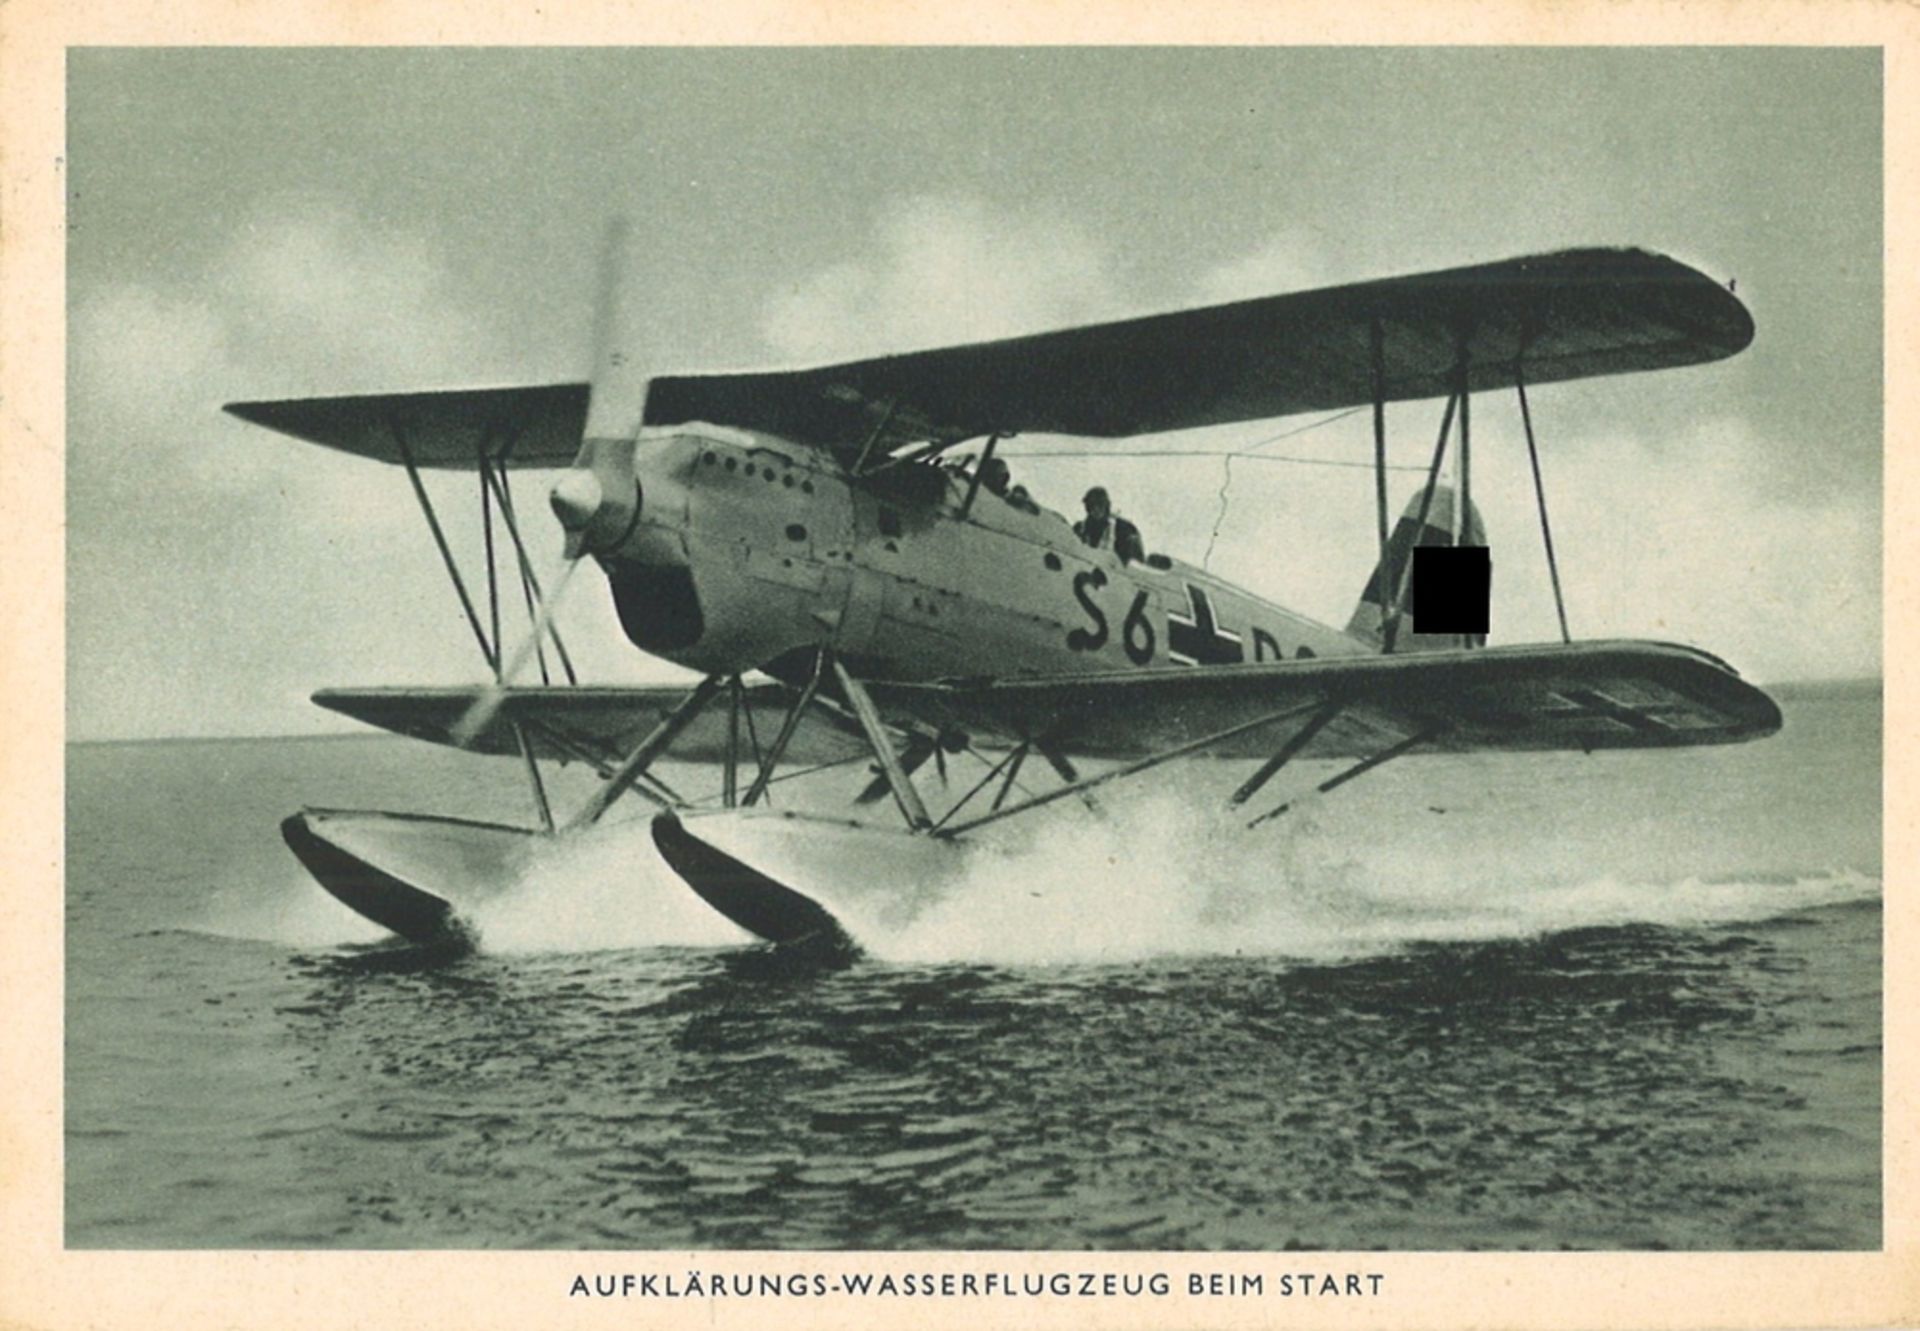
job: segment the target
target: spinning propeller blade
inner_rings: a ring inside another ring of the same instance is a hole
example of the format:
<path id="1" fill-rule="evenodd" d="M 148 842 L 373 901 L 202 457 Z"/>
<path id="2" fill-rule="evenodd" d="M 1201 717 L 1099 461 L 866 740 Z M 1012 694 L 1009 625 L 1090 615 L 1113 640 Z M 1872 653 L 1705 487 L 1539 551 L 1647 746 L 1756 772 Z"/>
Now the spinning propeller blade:
<path id="1" fill-rule="evenodd" d="M 494 721 L 512 686 L 547 632 L 583 555 L 592 552 L 594 537 L 609 528 L 624 529 L 638 500 L 631 458 L 644 417 L 648 380 L 637 368 L 632 348 L 633 326 L 624 304 L 630 228 L 625 217 L 614 218 L 605 235 L 597 277 L 593 327 L 594 365 L 583 428 L 574 465 L 554 486 L 549 501 L 565 533 L 565 568 L 541 602 L 529 633 L 451 732 L 455 742 L 465 748 Z"/>

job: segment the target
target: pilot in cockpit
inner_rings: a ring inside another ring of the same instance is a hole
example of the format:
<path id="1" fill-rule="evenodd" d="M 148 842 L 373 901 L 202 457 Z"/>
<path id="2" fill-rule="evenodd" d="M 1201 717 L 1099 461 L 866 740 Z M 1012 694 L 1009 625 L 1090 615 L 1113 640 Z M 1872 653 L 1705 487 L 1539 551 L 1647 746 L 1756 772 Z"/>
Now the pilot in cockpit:
<path id="1" fill-rule="evenodd" d="M 1072 527 L 1075 533 L 1085 544 L 1094 548 L 1112 548 L 1124 563 L 1144 559 L 1144 547 L 1138 528 L 1127 519 L 1113 512 L 1108 492 L 1102 487 L 1097 486 L 1088 490 L 1083 498 L 1086 516 Z"/>
<path id="2" fill-rule="evenodd" d="M 1008 465 L 1004 460 L 998 457 L 989 457 L 980 462 L 978 472 L 982 487 L 994 494 L 1003 498 L 1007 496 L 1011 477 Z"/>

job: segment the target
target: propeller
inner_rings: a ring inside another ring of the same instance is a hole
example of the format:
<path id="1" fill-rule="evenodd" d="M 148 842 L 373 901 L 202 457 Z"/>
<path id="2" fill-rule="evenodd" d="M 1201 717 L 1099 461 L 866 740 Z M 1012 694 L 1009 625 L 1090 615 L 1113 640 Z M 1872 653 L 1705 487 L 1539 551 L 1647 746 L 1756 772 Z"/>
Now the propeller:
<path id="1" fill-rule="evenodd" d="M 637 371 L 629 344 L 634 332 L 624 306 L 624 281 L 628 270 L 630 225 L 624 217 L 615 217 L 605 234 L 597 276 L 593 329 L 594 361 L 579 452 L 572 467 L 557 481 L 549 502 L 565 533 L 564 567 L 542 600 L 529 632 L 489 685 L 480 691 L 450 733 L 457 746 L 468 747 L 491 725 L 550 626 L 584 556 L 594 552 L 595 542 L 628 528 L 640 500 L 632 469 L 633 452 L 644 417 L 648 379 Z"/>

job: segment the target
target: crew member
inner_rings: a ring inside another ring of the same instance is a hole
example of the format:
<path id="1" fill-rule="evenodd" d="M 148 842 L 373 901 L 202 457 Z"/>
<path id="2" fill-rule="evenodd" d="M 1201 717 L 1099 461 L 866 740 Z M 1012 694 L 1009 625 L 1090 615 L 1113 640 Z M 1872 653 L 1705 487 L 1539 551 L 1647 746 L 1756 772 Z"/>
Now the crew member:
<path id="1" fill-rule="evenodd" d="M 979 473 L 982 486 L 990 492 L 1003 498 L 1007 495 L 1010 482 L 1010 469 L 1004 460 L 996 456 L 987 458 L 979 464 Z"/>
<path id="2" fill-rule="evenodd" d="M 1102 487 L 1097 486 L 1088 490 L 1083 498 L 1086 514 L 1081 522 L 1074 524 L 1073 531 L 1086 545 L 1103 549 L 1111 537 L 1112 547 L 1123 563 L 1144 558 L 1144 547 L 1137 527 L 1124 517 L 1113 512 L 1108 492 Z"/>

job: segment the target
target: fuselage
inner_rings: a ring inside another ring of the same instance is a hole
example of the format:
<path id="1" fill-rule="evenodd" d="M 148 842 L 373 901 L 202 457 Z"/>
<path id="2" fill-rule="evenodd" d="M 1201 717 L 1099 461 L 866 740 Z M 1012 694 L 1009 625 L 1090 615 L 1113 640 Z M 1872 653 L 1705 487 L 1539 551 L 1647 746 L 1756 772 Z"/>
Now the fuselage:
<path id="1" fill-rule="evenodd" d="M 832 456 L 767 435 L 726 427 L 692 425 L 646 434 L 597 469 L 607 493 L 635 498 L 605 520 L 588 548 L 606 573 L 624 630 L 635 646 L 706 675 L 759 668 L 785 674 L 814 648 L 828 646 L 871 678 L 1024 677 L 1369 653 L 1369 646 L 1179 561 L 1155 554 L 1131 560 L 1084 543 L 1060 513 L 979 487 L 962 471 L 928 462 L 904 462 L 856 479 Z"/>

